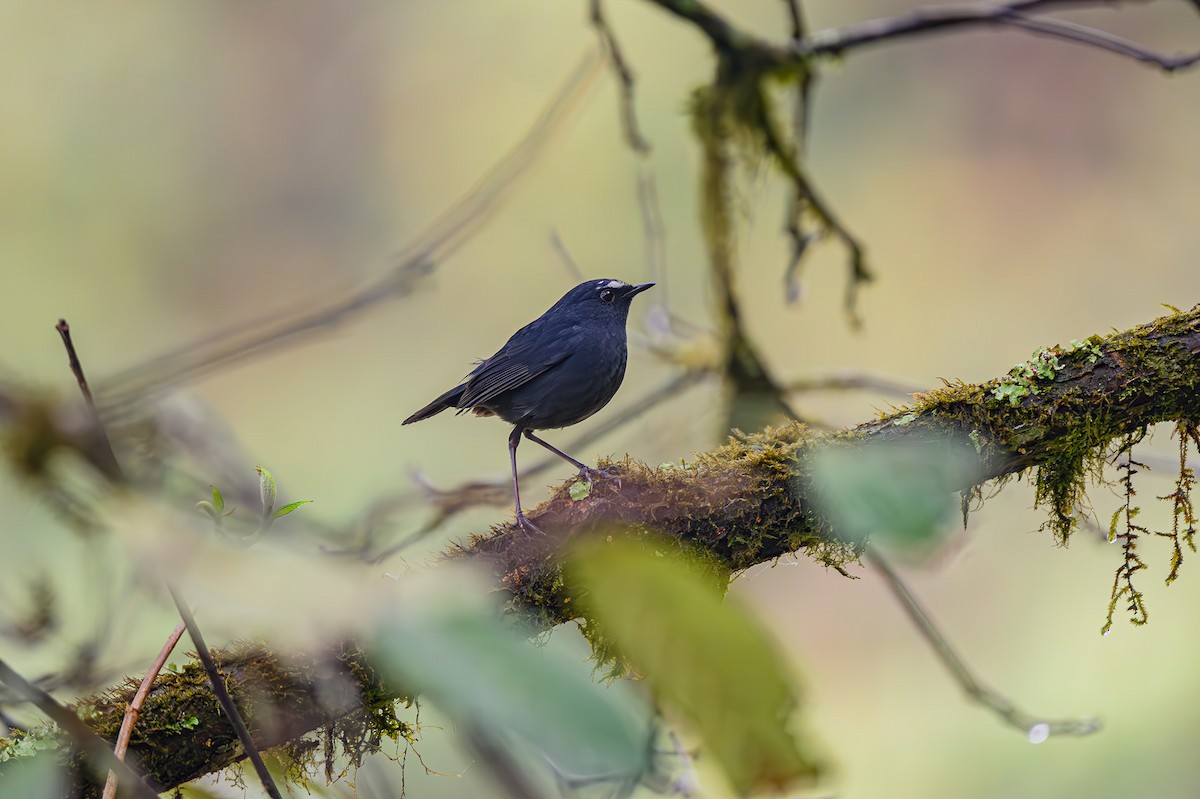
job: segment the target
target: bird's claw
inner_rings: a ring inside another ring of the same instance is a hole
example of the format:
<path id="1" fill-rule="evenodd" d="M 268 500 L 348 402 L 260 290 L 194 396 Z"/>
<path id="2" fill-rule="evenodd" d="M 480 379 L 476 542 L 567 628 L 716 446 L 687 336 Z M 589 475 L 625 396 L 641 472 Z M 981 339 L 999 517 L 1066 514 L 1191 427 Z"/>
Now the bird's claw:
<path id="1" fill-rule="evenodd" d="M 522 512 L 516 512 L 516 524 L 525 532 L 527 536 L 531 533 L 535 533 L 542 536 L 547 534 L 536 525 Z"/>
<path id="2" fill-rule="evenodd" d="M 614 466 L 607 469 L 595 469 L 585 466 L 579 470 L 579 477 L 585 481 L 590 489 L 594 482 L 594 476 L 614 481 L 619 490 L 622 486 L 619 469 Z"/>

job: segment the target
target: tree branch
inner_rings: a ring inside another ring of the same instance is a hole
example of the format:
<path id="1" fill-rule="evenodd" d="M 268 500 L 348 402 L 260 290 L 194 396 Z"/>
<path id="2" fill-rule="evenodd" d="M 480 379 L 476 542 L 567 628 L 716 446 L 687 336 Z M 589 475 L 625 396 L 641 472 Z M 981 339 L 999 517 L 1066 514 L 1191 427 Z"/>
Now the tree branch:
<path id="1" fill-rule="evenodd" d="M 512 609 L 544 629 L 576 618 L 578 605 L 557 561 L 562 547 L 588 533 L 652 532 L 713 555 L 732 573 L 798 551 L 840 570 L 858 558 L 858 548 L 839 539 L 809 487 L 812 456 L 829 445 L 857 447 L 877 442 L 961 441 L 978 455 L 979 481 L 1008 477 L 1036 466 L 1039 496 L 1049 507 L 1052 527 L 1059 532 L 1092 467 L 1098 467 L 1113 446 L 1159 422 L 1200 418 L 1200 310 L 1199 306 L 1105 338 L 1093 337 L 1073 348 L 1039 351 L 1034 360 L 1048 369 L 1028 379 L 1020 367 L 988 383 L 950 385 L 919 396 L 914 404 L 875 421 L 830 434 L 816 434 L 797 424 L 740 437 L 684 466 L 653 468 L 626 460 L 619 481 L 598 481 L 588 499 L 572 501 L 565 484 L 529 515 L 550 535 L 534 538 L 508 523 L 448 554 L 488 562 Z M 380 684 L 359 650 L 350 646 L 325 658 L 286 658 L 255 646 L 217 656 L 234 696 L 254 696 L 245 719 L 260 747 L 276 746 L 341 719 L 377 718 L 398 696 L 395 688 Z M 130 749 L 154 787 L 161 791 L 236 762 L 244 755 L 199 666 L 191 665 L 179 673 L 162 675 L 142 711 L 143 723 Z M 115 738 L 125 706 L 137 687 L 133 683 L 80 703 L 89 725 L 105 739 Z M 180 713 L 196 714 L 191 735 L 179 735 Z M 955 489 L 971 490 L 971 479 Z"/>

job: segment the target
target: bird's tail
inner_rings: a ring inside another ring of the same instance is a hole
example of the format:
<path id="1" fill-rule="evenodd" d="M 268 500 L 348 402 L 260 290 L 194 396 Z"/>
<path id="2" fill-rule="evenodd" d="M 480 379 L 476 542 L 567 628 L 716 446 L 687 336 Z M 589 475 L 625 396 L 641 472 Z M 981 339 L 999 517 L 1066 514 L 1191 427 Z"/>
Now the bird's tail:
<path id="1" fill-rule="evenodd" d="M 414 413 L 401 423 L 405 425 L 429 418 L 447 409 L 457 407 L 465 388 L 465 384 L 461 384 L 444 393 L 427 405 Z"/>

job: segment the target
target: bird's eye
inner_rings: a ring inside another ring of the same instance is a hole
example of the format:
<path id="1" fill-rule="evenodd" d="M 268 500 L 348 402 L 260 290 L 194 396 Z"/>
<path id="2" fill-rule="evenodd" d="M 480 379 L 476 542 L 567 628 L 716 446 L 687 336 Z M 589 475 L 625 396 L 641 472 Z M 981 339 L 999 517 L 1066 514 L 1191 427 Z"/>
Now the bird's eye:
<path id="1" fill-rule="evenodd" d="M 599 296 L 601 300 L 607 303 L 612 303 L 615 298 L 615 292 L 611 289 L 606 288 L 601 291 Z"/>

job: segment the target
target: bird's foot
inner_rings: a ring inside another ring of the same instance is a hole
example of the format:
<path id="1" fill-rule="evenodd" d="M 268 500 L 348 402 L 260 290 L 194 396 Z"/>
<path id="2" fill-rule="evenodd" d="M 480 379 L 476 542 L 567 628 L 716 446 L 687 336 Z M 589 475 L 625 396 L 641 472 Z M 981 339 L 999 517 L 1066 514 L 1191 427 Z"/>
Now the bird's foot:
<path id="1" fill-rule="evenodd" d="M 527 535 L 534 534 L 544 536 L 547 534 L 532 522 L 522 511 L 516 511 L 516 523 Z"/>
<path id="2" fill-rule="evenodd" d="M 590 488 L 597 477 L 614 481 L 618 489 L 622 487 L 620 476 L 620 469 L 615 466 L 611 466 L 606 469 L 595 469 L 585 466 L 579 470 L 579 477 L 585 481 Z"/>

